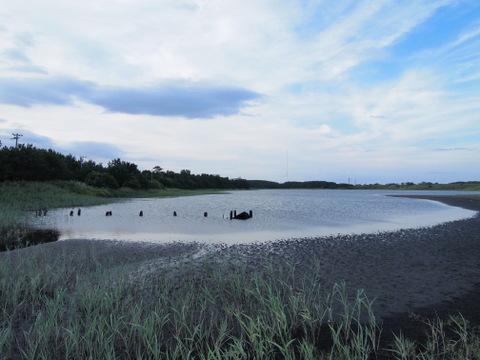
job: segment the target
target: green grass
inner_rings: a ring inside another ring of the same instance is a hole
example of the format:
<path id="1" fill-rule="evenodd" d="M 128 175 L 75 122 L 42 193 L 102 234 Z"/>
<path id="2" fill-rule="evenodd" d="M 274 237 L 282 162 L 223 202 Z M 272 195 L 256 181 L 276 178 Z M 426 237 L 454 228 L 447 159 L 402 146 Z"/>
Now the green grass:
<path id="1" fill-rule="evenodd" d="M 460 314 L 444 319 L 418 319 L 428 325 L 427 341 L 421 342 L 396 332 L 392 339 L 372 311 L 372 301 L 362 290 L 348 289 L 342 282 L 326 290 L 321 287 L 316 276 L 320 271 L 320 261 L 308 272 L 298 270 L 294 264 L 271 262 L 268 258 L 253 267 L 237 259 L 226 262 L 218 261 L 213 255 L 199 259 L 187 258 L 175 266 L 166 266 L 147 276 L 138 276 L 143 264 L 116 258 L 87 247 L 73 255 L 66 251 L 51 254 L 43 246 L 0 253 L 0 359 L 290 359 L 463 359 L 480 359 L 480 337 L 478 329 L 473 327 Z M 1 229 L 21 238 L 26 230 L 24 213 L 39 208 L 82 206 L 114 201 L 110 194 L 99 194 L 97 190 L 75 183 L 9 183 L 0 186 L 0 201 Z"/>
<path id="2" fill-rule="evenodd" d="M 180 268 L 167 268 L 150 277 L 138 278 L 131 274 L 138 264 L 127 264 L 87 249 L 72 256 L 66 251 L 53 257 L 40 248 L 21 257 L 15 252 L 3 253 L 0 264 L 0 359 L 297 359 L 372 359 L 386 357 L 394 359 L 477 359 L 480 354 L 478 337 L 472 337 L 470 324 L 460 315 L 444 320 L 431 320 L 429 340 L 424 345 L 397 333 L 394 343 L 381 343 L 382 329 L 371 310 L 372 302 L 361 289 L 351 294 L 342 282 L 331 289 L 322 289 L 316 280 L 317 269 L 300 278 L 293 265 L 265 263 L 253 270 L 241 263 L 221 263 L 211 257 L 204 260 L 185 260 Z"/>

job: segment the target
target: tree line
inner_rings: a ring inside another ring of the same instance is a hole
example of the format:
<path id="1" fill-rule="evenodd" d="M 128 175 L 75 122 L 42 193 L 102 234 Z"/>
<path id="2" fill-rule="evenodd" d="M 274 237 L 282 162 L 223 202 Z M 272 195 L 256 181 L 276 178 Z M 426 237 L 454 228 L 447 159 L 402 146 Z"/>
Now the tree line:
<path id="1" fill-rule="evenodd" d="M 355 187 L 350 184 L 330 182 L 328 181 L 306 181 L 302 182 L 296 181 L 289 181 L 284 183 L 280 183 L 271 181 L 261 180 L 248 180 L 251 188 L 256 189 L 351 189 Z"/>
<path id="2" fill-rule="evenodd" d="M 173 171 L 165 171 L 160 166 L 156 166 L 151 170 L 140 171 L 136 164 L 124 161 L 119 158 L 111 160 L 106 166 L 91 160 L 85 161 L 83 157 L 78 158 L 72 155 L 65 155 L 50 149 L 39 149 L 30 144 L 13 147 L 3 147 L 0 151 L 0 182 L 11 181 L 42 181 L 67 180 L 83 182 L 91 186 L 115 189 L 123 187 L 128 187 L 134 189 L 155 189 L 168 188 L 191 189 L 246 189 L 250 187 L 248 181 L 243 179 L 231 179 L 217 175 L 206 174 L 196 175 L 185 169 L 177 173 Z"/>

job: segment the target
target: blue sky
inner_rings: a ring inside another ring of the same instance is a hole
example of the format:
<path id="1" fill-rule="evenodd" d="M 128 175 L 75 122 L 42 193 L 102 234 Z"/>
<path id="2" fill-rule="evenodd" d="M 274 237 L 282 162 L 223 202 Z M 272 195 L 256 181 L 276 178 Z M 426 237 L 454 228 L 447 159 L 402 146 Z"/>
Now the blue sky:
<path id="1" fill-rule="evenodd" d="M 442 182 L 480 180 L 480 4 L 478 0 L 287 0 L 160 0 L 90 0 L 71 2 L 57 0 L 15 1 L 0 0 L 0 139 L 4 146 L 13 146 L 12 133 L 24 134 L 20 141 L 104 163 L 116 157 L 138 164 L 141 169 L 150 169 L 157 165 L 169 170 L 219 174 L 223 176 L 284 181 L 322 180 L 360 183 L 421 181 Z"/>

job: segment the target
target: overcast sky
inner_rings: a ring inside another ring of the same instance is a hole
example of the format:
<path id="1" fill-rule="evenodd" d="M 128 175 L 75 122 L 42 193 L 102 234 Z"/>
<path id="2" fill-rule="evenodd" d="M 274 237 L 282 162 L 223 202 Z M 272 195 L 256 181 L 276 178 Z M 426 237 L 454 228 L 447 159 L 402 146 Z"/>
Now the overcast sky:
<path id="1" fill-rule="evenodd" d="M 107 164 L 109 160 L 116 158 L 135 163 L 143 170 L 159 165 L 167 170 L 217 174 L 222 176 L 279 181 L 325 180 L 339 182 L 371 183 L 480 180 L 480 0 L 50 0 L 0 0 L 0 139 L 4 146 L 13 146 L 12 133 L 23 134 L 19 141 Z"/>

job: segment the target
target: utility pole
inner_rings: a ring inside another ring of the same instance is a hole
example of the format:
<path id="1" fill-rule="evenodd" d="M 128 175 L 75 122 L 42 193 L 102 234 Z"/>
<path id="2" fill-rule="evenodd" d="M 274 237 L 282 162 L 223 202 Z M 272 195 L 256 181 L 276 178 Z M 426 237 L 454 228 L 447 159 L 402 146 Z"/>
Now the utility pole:
<path id="1" fill-rule="evenodd" d="M 13 137 L 12 140 L 13 138 L 16 142 L 15 147 L 18 147 L 18 139 L 24 135 L 17 133 L 12 133 Z"/>
<path id="2" fill-rule="evenodd" d="M 87 159 L 87 156 L 80 156 L 80 166 L 82 170 L 83 164 L 83 162 L 86 157 Z"/>

